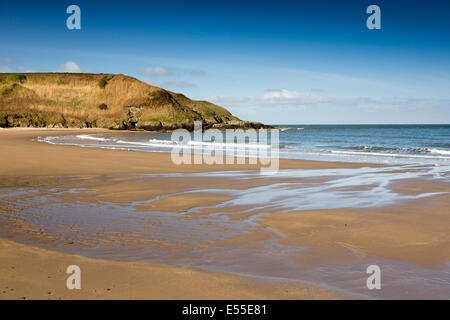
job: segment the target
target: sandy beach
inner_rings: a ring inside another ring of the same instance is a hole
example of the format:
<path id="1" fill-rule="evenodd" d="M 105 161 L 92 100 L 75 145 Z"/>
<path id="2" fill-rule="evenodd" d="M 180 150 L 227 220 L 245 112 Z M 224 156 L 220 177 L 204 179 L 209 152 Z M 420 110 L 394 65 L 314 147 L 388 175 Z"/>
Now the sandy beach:
<path id="1" fill-rule="evenodd" d="M 444 181 L 433 181 L 426 175 L 422 178 L 397 178 L 396 174 L 404 169 L 384 171 L 382 165 L 280 159 L 280 170 L 355 170 L 347 172 L 394 175 L 385 201 L 375 206 L 334 208 L 326 205 L 336 191 L 359 192 L 373 202 L 365 192 L 372 185 L 352 186 L 333 185 L 302 210 L 293 208 L 311 186 L 332 185 L 329 175 L 308 176 L 282 175 L 264 179 L 251 175 L 243 179 L 196 173 L 249 170 L 258 170 L 258 165 L 173 165 L 169 153 L 133 152 L 45 144 L 34 140 L 39 136 L 109 132 L 101 129 L 0 129 L 0 169 L 0 299 L 295 299 L 374 298 L 365 288 L 365 267 L 370 263 L 385 263 L 388 269 L 386 279 L 391 280 L 404 270 L 420 279 L 435 276 L 443 281 L 429 287 L 442 297 L 448 290 L 448 263 L 450 259 L 450 210 L 449 184 Z M 82 290 L 67 290 L 65 286 L 65 269 L 71 263 L 82 267 L 85 284 Z M 287 198 L 276 202 L 263 196 L 264 209 L 259 209 L 247 199 L 262 194 L 268 189 L 274 192 L 285 183 L 290 185 L 283 191 Z M 387 297 L 415 298 L 414 292 L 403 283 L 386 287 Z M 92 208 L 97 224 L 107 226 L 101 230 L 93 228 L 86 208 Z M 39 205 L 27 202 L 30 196 L 40 201 Z M 348 285 L 342 281 L 343 271 L 350 280 Z M 80 212 L 80 220 L 75 221 L 72 212 Z M 352 200 L 340 196 L 335 203 Z M 158 212 L 157 216 L 142 216 L 147 212 Z M 354 275 L 344 268 L 356 268 Z M 18 194 L 10 195 L 13 190 L 21 190 Z M 163 174 L 181 173 L 176 177 Z M 298 189 L 291 187 L 294 182 Z"/>
<path id="2" fill-rule="evenodd" d="M 278 283 L 267 281 L 261 281 L 220 273 L 201 272 L 186 268 L 165 265 L 145 263 L 135 263 L 94 259 L 73 255 L 63 254 L 17 243 L 3 239 L 0 242 L 1 252 L 0 275 L 0 299 L 7 299 L 169 299 L 338 299 L 337 295 L 327 290 L 304 284 Z M 72 264 L 79 265 L 82 270 L 83 281 L 81 290 L 67 290 L 66 285 L 66 280 L 68 276 L 65 272 L 67 267 Z"/>

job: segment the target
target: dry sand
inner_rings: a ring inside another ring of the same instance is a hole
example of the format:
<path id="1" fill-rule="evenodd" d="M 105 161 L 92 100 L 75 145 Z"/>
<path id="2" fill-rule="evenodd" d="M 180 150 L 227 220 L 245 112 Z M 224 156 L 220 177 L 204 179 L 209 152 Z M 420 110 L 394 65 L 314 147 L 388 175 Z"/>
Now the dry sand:
<path id="1" fill-rule="evenodd" d="M 137 263 L 92 259 L 75 255 L 64 254 L 35 247 L 22 245 L 5 239 L 0 239 L 0 299 L 333 299 L 338 298 L 335 294 L 312 286 L 275 283 L 260 281 L 221 273 L 203 272 L 181 267 L 171 266 L 151 263 Z M 81 270 L 81 290 L 67 290 L 66 285 L 67 274 L 65 269 L 70 265 L 78 265 Z"/>

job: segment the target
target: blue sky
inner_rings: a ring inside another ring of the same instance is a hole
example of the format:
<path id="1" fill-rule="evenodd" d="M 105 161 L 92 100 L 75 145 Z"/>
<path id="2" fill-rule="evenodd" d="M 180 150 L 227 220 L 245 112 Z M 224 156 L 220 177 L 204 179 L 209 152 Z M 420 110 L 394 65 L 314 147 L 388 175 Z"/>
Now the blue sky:
<path id="1" fill-rule="evenodd" d="M 176 92 L 181 92 L 191 98 L 209 100 L 225 107 L 240 118 L 268 123 L 450 123 L 450 2 L 446 0 L 410 1 L 347 0 L 281 1 L 104 1 L 61 1 L 0 1 L 0 72 L 51 71 L 67 71 L 123 73 Z M 81 9 L 81 30 L 67 30 L 66 25 L 66 7 L 76 3 Z M 381 30 L 368 30 L 366 26 L 366 7 L 376 3 L 381 9 Z"/>

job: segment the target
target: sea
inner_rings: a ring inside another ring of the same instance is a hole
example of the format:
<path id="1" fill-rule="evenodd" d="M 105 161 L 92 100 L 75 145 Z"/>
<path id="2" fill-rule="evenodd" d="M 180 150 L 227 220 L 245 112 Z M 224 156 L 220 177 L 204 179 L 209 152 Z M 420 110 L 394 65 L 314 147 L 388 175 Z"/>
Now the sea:
<path id="1" fill-rule="evenodd" d="M 226 133 L 210 134 L 204 134 L 200 139 L 191 132 L 182 138 L 178 133 L 155 133 L 142 131 L 130 132 L 114 131 L 110 133 L 69 135 L 43 138 L 37 140 L 49 143 L 134 151 L 161 152 L 171 152 L 174 147 L 188 149 L 196 152 L 209 148 L 225 151 L 232 147 L 246 151 L 247 156 L 256 156 L 260 152 L 267 152 L 277 147 L 279 158 L 331 161 L 395 164 L 417 163 L 426 164 L 446 165 L 450 163 L 450 124 L 420 125 L 281 125 L 276 135 L 269 132 L 266 140 L 264 135 L 253 136 L 243 133 L 232 141 L 226 140 Z"/>

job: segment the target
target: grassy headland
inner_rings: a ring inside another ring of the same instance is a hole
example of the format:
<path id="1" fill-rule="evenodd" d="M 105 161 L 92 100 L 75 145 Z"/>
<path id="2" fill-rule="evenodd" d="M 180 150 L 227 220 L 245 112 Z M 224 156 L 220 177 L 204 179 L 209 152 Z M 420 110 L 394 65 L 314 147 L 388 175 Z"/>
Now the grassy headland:
<path id="1" fill-rule="evenodd" d="M 192 129 L 194 121 L 198 120 L 203 121 L 205 127 L 227 128 L 232 127 L 250 127 L 259 128 L 263 124 L 252 122 L 242 121 L 223 108 L 209 102 L 192 100 L 179 93 L 174 93 L 122 74 L 30 73 L 0 73 L 0 127 L 41 127 L 58 128 L 91 127 L 121 129 L 169 130 L 179 128 L 185 128 Z"/>

